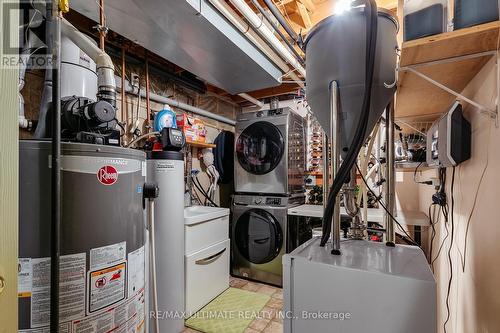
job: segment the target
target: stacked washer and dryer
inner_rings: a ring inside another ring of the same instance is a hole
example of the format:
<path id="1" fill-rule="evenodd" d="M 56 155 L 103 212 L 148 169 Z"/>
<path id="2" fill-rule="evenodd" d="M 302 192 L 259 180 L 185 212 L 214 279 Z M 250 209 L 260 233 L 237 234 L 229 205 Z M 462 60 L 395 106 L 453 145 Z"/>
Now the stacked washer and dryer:
<path id="1" fill-rule="evenodd" d="M 282 256 L 292 250 L 287 248 L 287 209 L 305 203 L 305 185 L 304 181 L 305 161 L 305 131 L 304 120 L 290 108 L 280 108 L 269 110 L 243 113 L 237 116 L 235 154 L 235 194 L 233 198 L 231 232 L 231 275 L 279 286 L 282 286 Z"/>

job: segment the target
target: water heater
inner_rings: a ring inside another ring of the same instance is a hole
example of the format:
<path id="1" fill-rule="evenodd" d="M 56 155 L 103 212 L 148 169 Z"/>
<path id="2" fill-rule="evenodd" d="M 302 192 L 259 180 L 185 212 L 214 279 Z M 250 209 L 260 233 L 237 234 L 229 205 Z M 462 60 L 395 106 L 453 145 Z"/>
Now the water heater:
<path id="1" fill-rule="evenodd" d="M 116 147 L 74 143 L 62 143 L 62 209 L 60 267 L 60 332 L 144 332 L 146 314 L 145 291 L 146 274 L 145 265 L 145 222 L 142 201 L 142 190 L 145 179 L 145 154 L 141 151 Z M 19 255 L 18 276 L 19 332 L 49 332 L 50 301 L 51 198 L 50 194 L 51 164 L 51 141 L 21 140 L 19 148 L 20 173 L 19 178 Z"/>

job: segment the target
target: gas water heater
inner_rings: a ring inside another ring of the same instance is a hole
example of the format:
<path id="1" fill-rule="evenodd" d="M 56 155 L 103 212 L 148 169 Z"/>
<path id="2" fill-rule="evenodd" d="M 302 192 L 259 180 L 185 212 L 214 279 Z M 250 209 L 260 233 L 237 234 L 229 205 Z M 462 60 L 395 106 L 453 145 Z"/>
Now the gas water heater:
<path id="1" fill-rule="evenodd" d="M 61 138 L 61 211 L 59 285 L 59 332 L 134 332 L 145 332 L 146 314 L 146 227 L 143 201 L 146 167 L 144 152 L 120 147 L 120 133 L 115 129 L 116 121 L 114 77 L 111 59 L 90 40 L 63 19 L 65 30 L 62 37 L 61 92 Z M 52 218 L 51 185 L 52 151 L 49 131 L 40 136 L 49 138 L 44 140 L 21 140 L 19 146 L 19 242 L 18 279 L 19 333 L 50 332 L 51 286 L 51 234 Z M 75 43 L 93 52 L 95 63 Z M 50 111 L 45 118 L 41 113 L 39 124 L 50 123 Z"/>
<path id="2" fill-rule="evenodd" d="M 107 332 L 111 331 L 144 332 L 145 316 L 145 222 L 142 201 L 142 188 L 145 181 L 145 154 L 141 151 L 116 147 L 76 143 L 62 143 L 62 205 L 60 279 L 60 332 Z M 51 141 L 21 140 L 19 150 L 20 173 L 19 178 L 19 270 L 18 285 L 19 307 L 19 332 L 49 332 L 50 308 L 50 231 L 51 225 L 50 166 Z"/>

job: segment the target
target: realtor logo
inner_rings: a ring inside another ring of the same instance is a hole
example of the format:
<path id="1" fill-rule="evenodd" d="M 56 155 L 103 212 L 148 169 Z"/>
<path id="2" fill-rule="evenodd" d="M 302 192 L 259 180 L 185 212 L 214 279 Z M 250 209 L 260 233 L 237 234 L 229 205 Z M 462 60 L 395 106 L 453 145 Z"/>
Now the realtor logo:
<path id="1" fill-rule="evenodd" d="M 0 8 L 1 13 L 2 31 L 0 47 L 1 47 L 1 68 L 20 68 L 24 66 L 31 69 L 46 69 L 52 67 L 52 60 L 51 51 L 47 45 L 46 19 L 47 9 L 52 7 L 52 1 L 30 0 L 21 0 L 19 1 L 3 1 Z"/>

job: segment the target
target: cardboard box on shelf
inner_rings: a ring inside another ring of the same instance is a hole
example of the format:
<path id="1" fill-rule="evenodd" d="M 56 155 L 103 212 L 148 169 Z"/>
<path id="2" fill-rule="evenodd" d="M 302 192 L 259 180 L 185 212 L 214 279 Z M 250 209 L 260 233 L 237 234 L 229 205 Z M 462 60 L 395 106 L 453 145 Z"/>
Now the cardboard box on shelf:
<path id="1" fill-rule="evenodd" d="M 206 127 L 203 121 L 197 118 L 192 117 L 185 114 L 177 114 L 176 119 L 178 128 L 182 130 L 185 134 L 186 140 L 191 141 L 205 143 L 206 141 L 206 136 L 207 132 Z"/>

